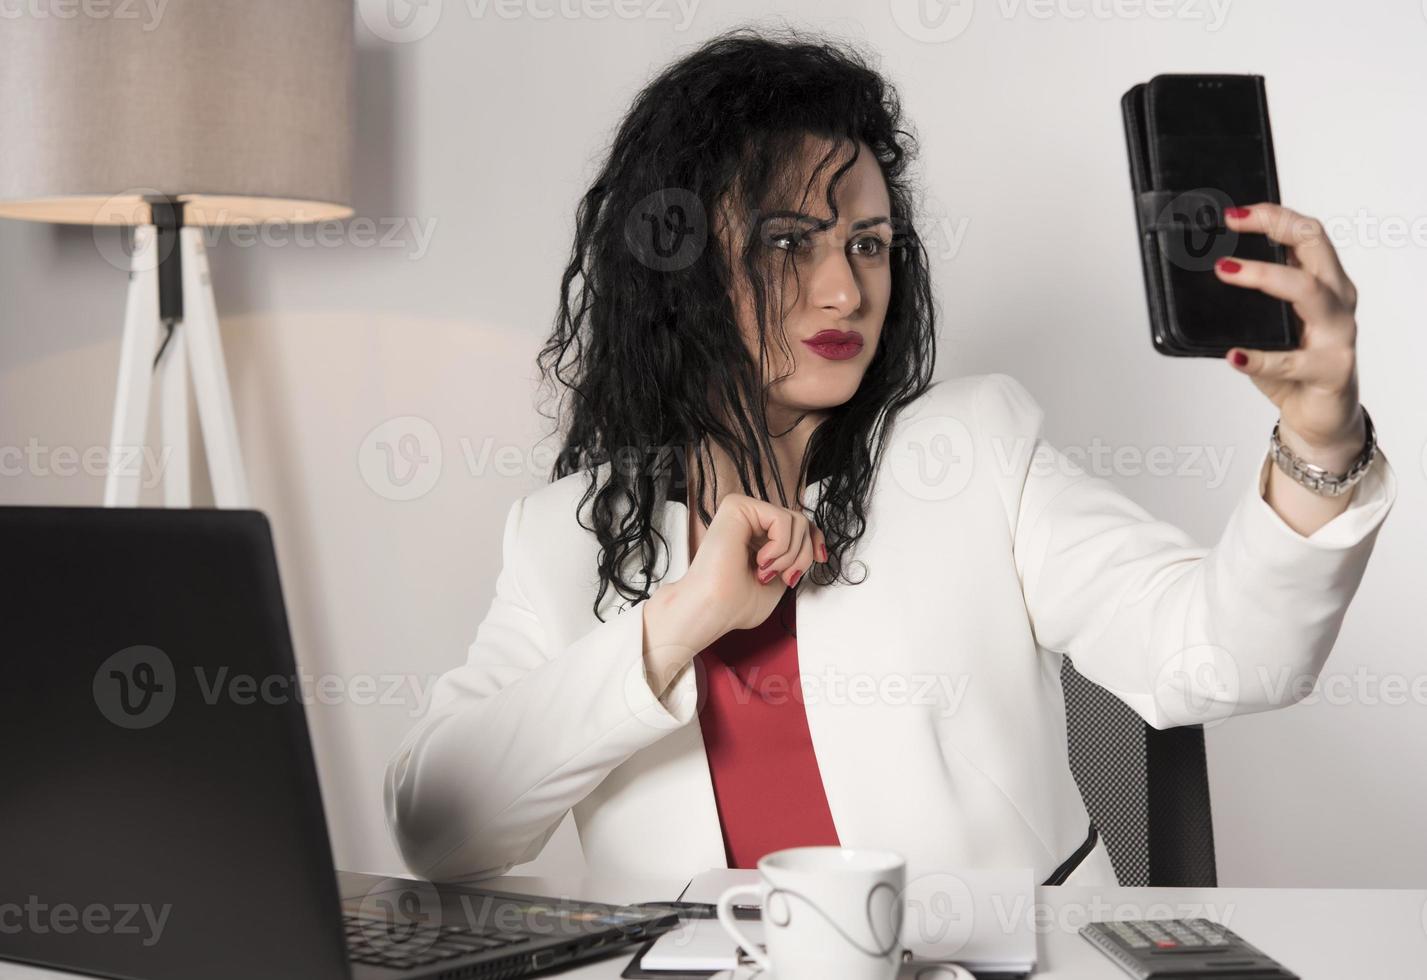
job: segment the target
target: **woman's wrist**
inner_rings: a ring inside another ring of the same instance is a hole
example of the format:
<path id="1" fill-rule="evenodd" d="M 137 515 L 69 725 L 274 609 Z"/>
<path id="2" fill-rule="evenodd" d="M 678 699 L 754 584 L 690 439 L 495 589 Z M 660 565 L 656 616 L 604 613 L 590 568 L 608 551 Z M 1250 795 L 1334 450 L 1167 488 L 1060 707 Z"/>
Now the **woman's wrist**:
<path id="1" fill-rule="evenodd" d="M 1346 472 L 1363 453 L 1366 443 L 1366 423 L 1363 411 L 1359 406 L 1354 425 L 1349 433 L 1330 445 L 1314 445 L 1309 443 L 1289 426 L 1280 421 L 1278 426 L 1279 438 L 1284 447 L 1300 460 L 1305 463 L 1320 467 L 1330 473 L 1340 475 Z"/>
<path id="2" fill-rule="evenodd" d="M 719 638 L 724 631 L 710 617 L 710 605 L 694 597 L 681 580 L 663 585 L 641 606 L 644 630 L 643 659 L 651 687 L 660 697 L 679 671 L 700 652 Z"/>

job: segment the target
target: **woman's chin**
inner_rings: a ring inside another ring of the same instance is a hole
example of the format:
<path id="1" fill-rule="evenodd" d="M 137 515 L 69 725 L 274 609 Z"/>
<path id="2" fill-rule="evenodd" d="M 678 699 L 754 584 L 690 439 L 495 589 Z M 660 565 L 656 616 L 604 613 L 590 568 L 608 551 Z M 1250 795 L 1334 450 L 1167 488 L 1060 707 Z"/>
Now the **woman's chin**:
<path id="1" fill-rule="evenodd" d="M 798 412 L 823 411 L 834 409 L 846 403 L 856 393 L 862 377 L 860 372 L 854 380 L 850 378 L 845 382 L 826 381 L 815 386 L 809 385 L 806 389 L 794 392 L 785 391 L 780 393 L 782 397 L 778 399 L 787 410 Z"/>

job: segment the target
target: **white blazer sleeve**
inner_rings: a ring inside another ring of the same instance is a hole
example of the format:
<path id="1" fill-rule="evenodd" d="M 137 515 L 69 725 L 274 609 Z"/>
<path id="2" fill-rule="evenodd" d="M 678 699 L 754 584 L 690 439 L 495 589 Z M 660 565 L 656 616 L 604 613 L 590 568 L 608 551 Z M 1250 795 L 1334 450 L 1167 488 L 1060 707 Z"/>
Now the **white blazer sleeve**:
<path id="1" fill-rule="evenodd" d="M 536 857 L 567 811 L 595 788 L 616 765 L 694 717 L 696 694 L 692 669 L 681 671 L 661 700 L 653 693 L 644 669 L 642 604 L 617 613 L 562 649 L 551 649 L 520 581 L 527 571 L 521 560 L 523 497 L 510 507 L 503 533 L 503 564 L 495 583 L 495 595 L 463 665 L 449 671 L 434 683 L 429 709 L 387 764 L 384 791 L 387 824 L 405 861 L 415 874 L 438 880 L 485 878 Z"/>
<path id="2" fill-rule="evenodd" d="M 1207 723 L 1227 716 L 1283 707 L 1307 696 L 1334 644 L 1346 610 L 1359 585 L 1379 529 L 1397 496 L 1396 478 L 1382 450 L 1354 490 L 1347 509 L 1308 537 L 1290 528 L 1261 496 L 1271 457 L 1266 453 L 1213 548 L 1198 547 L 1180 528 L 1155 518 L 1105 480 L 1092 476 L 1042 439 L 1043 410 L 1021 384 L 1005 374 L 993 374 L 978 388 L 977 413 L 986 444 L 977 446 L 996 468 L 1012 533 L 1014 556 L 1029 619 L 1039 646 L 1070 655 L 1081 674 L 1113 693 L 1155 728 Z"/>

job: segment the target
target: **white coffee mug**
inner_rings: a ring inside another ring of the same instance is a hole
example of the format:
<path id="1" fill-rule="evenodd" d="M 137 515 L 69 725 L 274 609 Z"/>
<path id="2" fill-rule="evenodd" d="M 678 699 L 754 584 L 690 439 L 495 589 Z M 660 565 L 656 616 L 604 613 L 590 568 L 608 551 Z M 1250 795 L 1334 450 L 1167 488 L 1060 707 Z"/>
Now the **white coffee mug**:
<path id="1" fill-rule="evenodd" d="M 718 900 L 717 913 L 722 926 L 773 980 L 895 980 L 902 961 L 901 927 L 904 913 L 905 859 L 894 851 L 814 845 L 767 853 L 758 863 L 759 883 L 727 889 Z M 758 896 L 767 952 L 741 935 L 732 907 L 738 898 Z"/>

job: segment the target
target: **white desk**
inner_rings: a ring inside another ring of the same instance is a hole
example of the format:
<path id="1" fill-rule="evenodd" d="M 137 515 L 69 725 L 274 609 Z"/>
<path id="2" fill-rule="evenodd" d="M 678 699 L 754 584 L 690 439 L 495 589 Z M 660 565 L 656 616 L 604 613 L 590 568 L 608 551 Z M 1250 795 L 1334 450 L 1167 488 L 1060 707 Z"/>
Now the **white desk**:
<path id="1" fill-rule="evenodd" d="M 1077 934 L 1077 929 L 1089 919 L 1106 917 L 1200 915 L 1220 921 L 1309 980 L 1427 980 L 1427 890 L 1105 888 L 1040 887 L 1036 908 L 1022 911 L 1038 925 L 1041 965 L 1035 980 L 1107 980 L 1127 976 Z M 681 880 L 506 876 L 482 883 L 502 890 L 621 903 L 672 899 L 684 888 Z M 614 956 L 558 974 L 573 980 L 614 980 L 633 952 L 627 949 Z M 73 975 L 0 963 L 2 980 L 55 980 Z M 1366 944 L 1368 952 L 1355 951 L 1356 943 Z"/>

